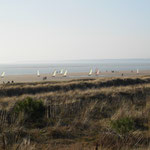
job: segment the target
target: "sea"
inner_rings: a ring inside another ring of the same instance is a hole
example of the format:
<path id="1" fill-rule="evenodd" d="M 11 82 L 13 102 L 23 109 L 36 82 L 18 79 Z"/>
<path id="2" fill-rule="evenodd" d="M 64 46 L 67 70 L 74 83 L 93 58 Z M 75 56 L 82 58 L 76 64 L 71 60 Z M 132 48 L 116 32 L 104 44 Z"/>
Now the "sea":
<path id="1" fill-rule="evenodd" d="M 0 75 L 3 71 L 7 75 L 19 75 L 32 74 L 36 74 L 38 69 L 41 75 L 42 74 L 46 74 L 54 72 L 56 69 L 56 71 L 60 71 L 61 69 L 66 70 L 71 73 L 88 72 L 89 72 L 90 69 L 94 69 L 92 70 L 98 69 L 103 72 L 104 71 L 133 71 L 138 69 L 139 70 L 150 70 L 150 59 L 103 59 L 101 60 L 77 60 L 61 61 L 41 62 L 28 63 L 30 62 L 24 63 L 18 63 L 4 64 L 0 64 Z"/>

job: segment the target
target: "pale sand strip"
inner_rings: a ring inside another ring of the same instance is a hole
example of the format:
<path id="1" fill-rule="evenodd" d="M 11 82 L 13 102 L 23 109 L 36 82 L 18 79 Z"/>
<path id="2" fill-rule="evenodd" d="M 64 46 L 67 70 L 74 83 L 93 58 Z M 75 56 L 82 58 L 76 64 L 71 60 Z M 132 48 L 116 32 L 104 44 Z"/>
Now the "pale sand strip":
<path id="1" fill-rule="evenodd" d="M 76 79 L 93 78 L 110 77 L 122 77 L 122 73 L 123 75 L 123 77 L 140 76 L 150 75 L 150 70 L 146 70 L 144 71 L 140 71 L 138 75 L 136 72 L 137 71 L 130 72 L 132 71 L 127 71 L 113 72 L 115 73 L 109 72 L 100 72 L 100 73 L 97 77 L 94 72 L 91 76 L 88 76 L 88 72 L 82 73 L 68 73 L 66 77 L 63 77 L 63 75 L 57 74 L 56 73 L 56 77 L 52 77 L 52 74 L 41 74 L 40 77 L 37 77 L 36 73 L 35 75 L 8 75 L 7 77 L 7 74 L 4 78 L 0 78 L 0 84 L 5 83 L 6 83 L 14 81 L 16 83 L 32 82 L 49 81 L 69 80 Z M 42 79 L 45 77 L 47 77 L 47 79 L 45 80 Z"/>

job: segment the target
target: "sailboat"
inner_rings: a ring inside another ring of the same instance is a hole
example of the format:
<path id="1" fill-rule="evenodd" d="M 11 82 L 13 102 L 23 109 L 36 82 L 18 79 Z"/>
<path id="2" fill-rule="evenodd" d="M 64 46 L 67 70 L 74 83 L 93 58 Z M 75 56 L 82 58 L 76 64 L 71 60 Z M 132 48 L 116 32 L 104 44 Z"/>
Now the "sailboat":
<path id="1" fill-rule="evenodd" d="M 40 73 L 38 69 L 37 72 L 37 77 L 40 77 Z"/>
<path id="2" fill-rule="evenodd" d="M 139 70 L 137 68 L 137 74 L 139 74 Z"/>
<path id="3" fill-rule="evenodd" d="M 96 70 L 95 74 L 98 76 L 100 72 L 99 70 Z"/>
<path id="4" fill-rule="evenodd" d="M 88 75 L 91 76 L 92 74 L 92 69 L 91 69 Z"/>
<path id="5" fill-rule="evenodd" d="M 64 77 L 68 76 L 67 75 L 67 70 L 66 70 L 63 76 Z"/>
<path id="6" fill-rule="evenodd" d="M 55 70 L 52 76 L 53 77 L 57 76 L 56 75 L 56 70 Z"/>
<path id="7" fill-rule="evenodd" d="M 5 74 L 5 72 L 2 72 L 1 77 L 2 78 L 4 78 Z"/>
<path id="8" fill-rule="evenodd" d="M 61 69 L 60 73 L 62 76 L 63 72 L 63 69 Z"/>

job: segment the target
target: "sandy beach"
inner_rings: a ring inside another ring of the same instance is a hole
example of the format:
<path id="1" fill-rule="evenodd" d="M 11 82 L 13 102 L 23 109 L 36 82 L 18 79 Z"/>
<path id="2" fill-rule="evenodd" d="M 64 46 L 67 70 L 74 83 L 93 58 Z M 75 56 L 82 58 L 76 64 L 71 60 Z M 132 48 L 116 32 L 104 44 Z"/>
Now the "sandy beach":
<path id="1" fill-rule="evenodd" d="M 68 73 L 66 77 L 63 77 L 63 75 L 58 74 L 57 73 L 55 77 L 52 77 L 52 74 L 42 74 L 38 77 L 36 74 L 26 75 L 7 75 L 2 78 L 1 76 L 0 80 L 0 84 L 9 83 L 20 83 L 31 82 L 35 82 L 52 81 L 59 81 L 76 79 L 93 78 L 111 77 L 124 77 L 139 76 L 143 76 L 150 75 L 150 70 L 147 70 L 143 71 L 139 71 L 138 75 L 136 71 L 126 71 L 106 72 L 100 72 L 99 75 L 97 75 L 94 73 L 90 76 L 89 77 L 88 72 L 80 73 Z"/>

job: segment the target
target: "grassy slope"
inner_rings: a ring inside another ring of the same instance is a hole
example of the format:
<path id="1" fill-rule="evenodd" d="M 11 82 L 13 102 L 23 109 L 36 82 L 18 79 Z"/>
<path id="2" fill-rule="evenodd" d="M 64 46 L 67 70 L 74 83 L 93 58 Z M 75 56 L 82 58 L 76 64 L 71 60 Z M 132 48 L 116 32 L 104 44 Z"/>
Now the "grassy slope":
<path id="1" fill-rule="evenodd" d="M 149 141 L 149 130 L 148 132 L 149 124 L 150 98 L 150 77 L 141 77 L 139 78 L 128 78 L 96 79 L 78 80 L 59 82 L 29 83 L 24 84 L 4 85 L 0 85 L 0 122 L 1 126 L 0 130 L 1 134 L 0 138 L 0 143 L 1 147 L 13 148 L 20 147 L 25 147 L 25 146 L 36 149 L 55 149 L 59 146 L 59 149 L 66 149 L 67 146 L 71 149 L 78 149 L 82 147 L 89 149 L 97 146 L 109 149 L 120 149 L 120 147 L 130 147 L 133 149 L 139 147 L 146 148 Z M 24 99 L 29 96 L 35 99 L 39 99 L 43 100 L 46 109 L 45 116 L 42 121 L 35 125 L 30 126 L 22 123 L 23 115 L 16 116 L 11 112 L 16 102 Z M 136 122 L 136 130 L 129 135 L 124 139 L 110 127 L 110 121 L 123 117 L 130 117 Z"/>

